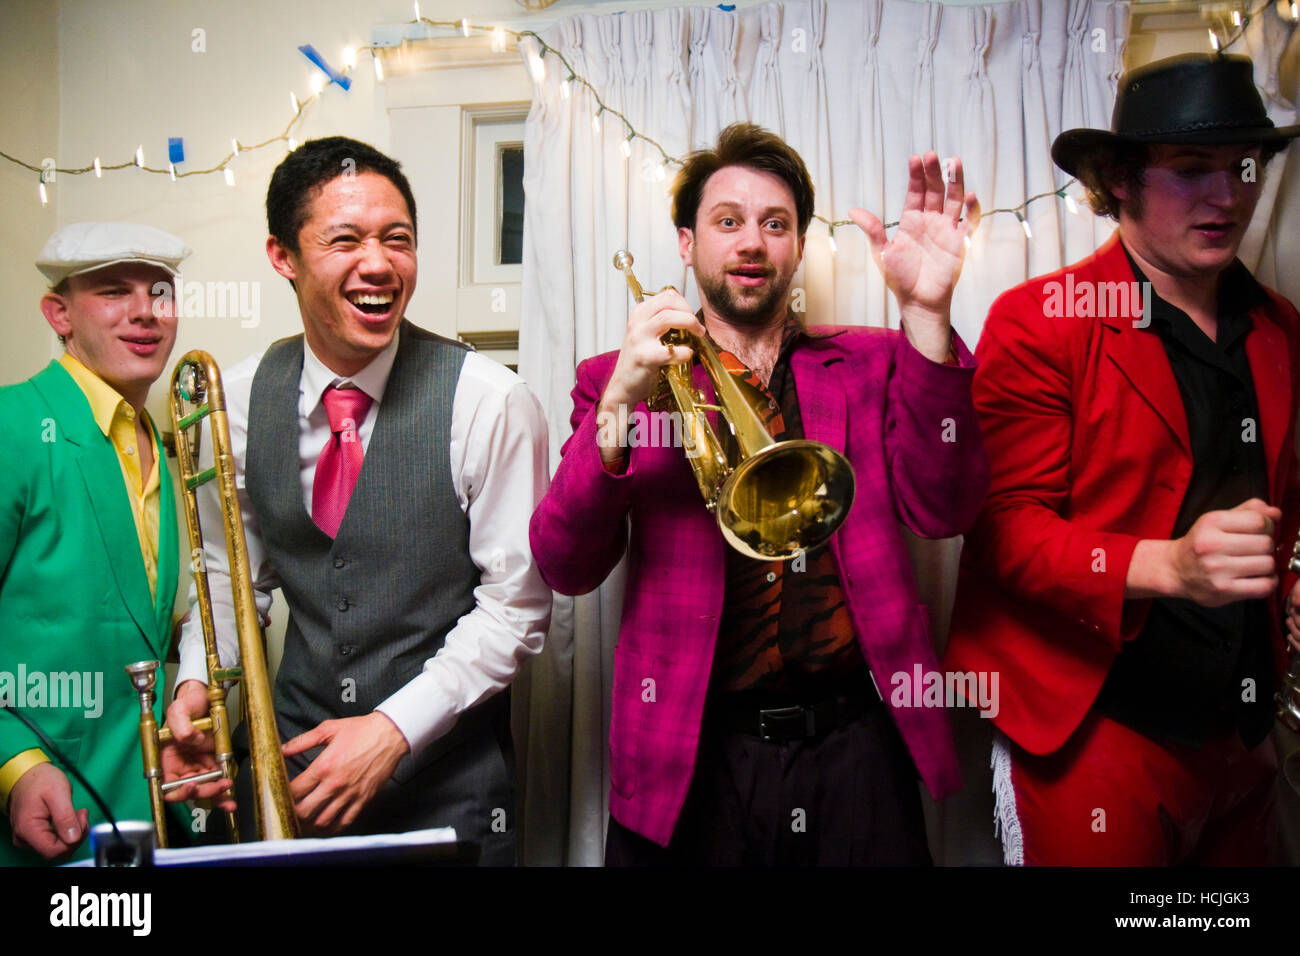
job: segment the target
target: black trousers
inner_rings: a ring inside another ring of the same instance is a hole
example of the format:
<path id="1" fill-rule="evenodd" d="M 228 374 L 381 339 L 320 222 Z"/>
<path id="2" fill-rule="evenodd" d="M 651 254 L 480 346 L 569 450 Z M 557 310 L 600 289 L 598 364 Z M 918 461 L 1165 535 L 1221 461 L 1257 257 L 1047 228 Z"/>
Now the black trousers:
<path id="1" fill-rule="evenodd" d="M 719 727 L 716 721 L 706 721 L 691 787 L 669 846 L 661 847 L 610 818 L 605 849 L 605 866 L 824 866 L 931 865 L 914 763 L 882 703 L 854 722 L 816 738 L 780 743 Z"/>

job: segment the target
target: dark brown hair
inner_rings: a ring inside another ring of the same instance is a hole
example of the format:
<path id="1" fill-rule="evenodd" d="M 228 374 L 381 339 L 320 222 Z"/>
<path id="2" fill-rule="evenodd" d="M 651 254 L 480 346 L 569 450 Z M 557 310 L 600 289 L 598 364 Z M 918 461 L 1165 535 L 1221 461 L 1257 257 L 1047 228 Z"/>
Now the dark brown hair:
<path id="1" fill-rule="evenodd" d="M 714 148 L 691 152 L 676 176 L 672 189 L 672 218 L 676 227 L 694 229 L 698 210 L 705 183 L 712 174 L 727 166 L 741 166 L 776 175 L 788 185 L 794 197 L 799 235 L 804 235 L 814 212 L 814 190 L 806 166 L 796 151 L 777 135 L 754 124 L 736 123 L 723 129 Z"/>
<path id="2" fill-rule="evenodd" d="M 418 231 L 415 200 L 410 186 L 398 162 L 365 143 L 345 137 L 334 136 L 306 141 L 291 152 L 273 172 L 267 192 L 266 205 L 269 232 L 286 248 L 295 253 L 299 252 L 299 234 L 308 217 L 308 207 L 320 189 L 340 176 L 370 172 L 385 176 L 403 197 L 410 215 L 413 233 Z"/>

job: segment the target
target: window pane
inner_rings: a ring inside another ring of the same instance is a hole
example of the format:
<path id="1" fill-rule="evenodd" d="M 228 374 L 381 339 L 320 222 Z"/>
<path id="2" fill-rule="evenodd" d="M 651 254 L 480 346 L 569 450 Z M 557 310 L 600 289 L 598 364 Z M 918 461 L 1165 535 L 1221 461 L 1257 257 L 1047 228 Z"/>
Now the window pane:
<path id="1" fill-rule="evenodd" d="M 523 162 L 523 146 L 504 146 L 500 151 L 499 176 L 501 203 L 501 216 L 499 238 L 499 264 L 522 264 L 522 242 L 524 215 Z"/>

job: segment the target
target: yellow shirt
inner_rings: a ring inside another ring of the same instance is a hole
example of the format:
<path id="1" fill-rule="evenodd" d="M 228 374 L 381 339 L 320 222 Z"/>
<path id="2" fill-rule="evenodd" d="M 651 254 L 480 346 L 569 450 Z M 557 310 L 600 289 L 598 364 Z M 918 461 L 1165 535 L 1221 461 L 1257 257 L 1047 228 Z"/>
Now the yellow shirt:
<path id="1" fill-rule="evenodd" d="M 157 436 L 150 417 L 145 413 L 146 426 L 153 444 L 153 463 L 149 476 L 143 478 L 139 451 L 137 447 L 136 413 L 123 397 L 67 352 L 58 360 L 84 393 L 90 405 L 93 417 L 102 433 L 112 441 L 120 463 L 136 528 L 144 566 L 152 594 L 156 598 L 160 501 L 160 472 L 157 449 Z"/>
<path id="2" fill-rule="evenodd" d="M 149 416 L 145 414 L 146 425 L 153 442 L 153 465 L 147 478 L 143 477 L 137 439 L 135 411 L 123 397 L 66 351 L 59 361 L 85 395 L 90 405 L 93 418 L 103 434 L 112 441 L 120 464 L 137 533 L 143 562 L 151 593 L 156 598 L 160 509 L 160 471 L 156 431 Z M 0 812 L 7 812 L 10 792 L 20 777 L 33 767 L 49 759 L 38 747 L 17 755 L 0 767 Z"/>

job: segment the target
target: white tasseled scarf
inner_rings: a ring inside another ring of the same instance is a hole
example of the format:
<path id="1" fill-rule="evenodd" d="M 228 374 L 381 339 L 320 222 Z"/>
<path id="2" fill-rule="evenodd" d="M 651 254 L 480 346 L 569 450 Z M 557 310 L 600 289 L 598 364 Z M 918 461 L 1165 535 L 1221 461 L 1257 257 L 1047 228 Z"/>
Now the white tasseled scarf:
<path id="1" fill-rule="evenodd" d="M 1005 866 L 1024 866 L 1024 853 L 1021 828 L 1017 813 L 1015 793 L 1011 775 L 1011 757 L 1006 736 L 999 732 L 995 732 L 992 749 L 991 764 L 993 771 L 993 790 L 995 797 L 994 832 L 996 837 L 1000 830 Z"/>

